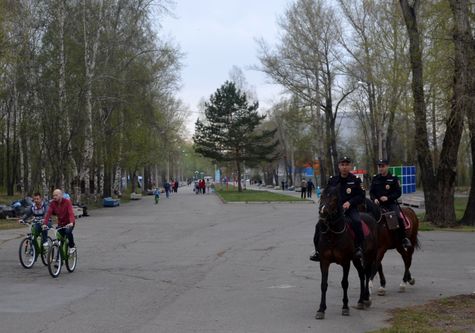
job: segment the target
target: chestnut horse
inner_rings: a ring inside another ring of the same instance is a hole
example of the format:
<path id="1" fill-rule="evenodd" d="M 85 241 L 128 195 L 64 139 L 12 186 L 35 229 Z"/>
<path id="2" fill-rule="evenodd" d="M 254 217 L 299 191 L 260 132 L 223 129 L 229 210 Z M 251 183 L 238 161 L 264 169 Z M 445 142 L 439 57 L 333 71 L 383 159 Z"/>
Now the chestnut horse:
<path id="1" fill-rule="evenodd" d="M 376 273 L 377 237 L 377 224 L 373 217 L 368 214 L 362 213 L 361 218 L 368 227 L 369 234 L 365 235 L 363 263 L 354 257 L 355 248 L 354 244 L 353 235 L 338 198 L 339 190 L 339 186 L 333 187 L 327 186 L 323 192 L 320 201 L 319 213 L 320 217 L 319 221 L 321 230 L 319 238 L 318 248 L 320 255 L 320 266 L 322 278 L 321 283 L 321 300 L 320 305 L 315 317 L 317 319 L 323 319 L 326 308 L 326 293 L 328 285 L 328 281 L 329 267 L 331 263 L 335 263 L 343 267 L 343 277 L 341 283 L 343 290 L 343 300 L 342 315 L 349 315 L 348 298 L 347 292 L 349 283 L 348 278 L 350 267 L 352 262 L 357 270 L 360 281 L 360 295 L 357 306 L 358 309 L 363 309 L 371 305 L 369 286 L 370 278 Z"/>
<path id="2" fill-rule="evenodd" d="M 415 249 L 420 248 L 418 237 L 419 220 L 413 209 L 406 207 L 401 207 L 402 214 L 406 219 L 410 220 L 410 228 L 406 234 L 412 243 L 412 247 L 405 249 L 402 245 L 397 229 L 392 230 L 388 227 L 388 223 L 386 219 L 386 215 L 382 214 L 380 207 L 371 202 L 368 198 L 365 203 L 364 211 L 371 214 L 377 221 L 378 225 L 378 235 L 377 270 L 379 274 L 380 282 L 380 287 L 377 294 L 381 296 L 385 295 L 386 279 L 383 272 L 382 261 L 387 250 L 396 249 L 400 254 L 404 262 L 405 269 L 402 281 L 400 284 L 400 291 L 404 293 L 408 282 L 411 286 L 415 284 L 415 279 L 411 276 L 410 269 L 412 262 L 412 257 Z M 371 282 L 373 279 L 375 274 L 371 278 Z"/>

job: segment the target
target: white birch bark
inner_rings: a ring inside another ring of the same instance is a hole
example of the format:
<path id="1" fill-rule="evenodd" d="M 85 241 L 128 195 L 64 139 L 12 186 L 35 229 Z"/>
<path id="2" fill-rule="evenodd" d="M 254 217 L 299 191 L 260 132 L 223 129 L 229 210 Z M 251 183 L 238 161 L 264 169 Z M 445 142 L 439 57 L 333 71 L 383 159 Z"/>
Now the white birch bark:
<path id="1" fill-rule="evenodd" d="M 92 82 L 95 72 L 96 60 L 101 34 L 103 30 L 103 0 L 99 1 L 99 17 L 98 21 L 99 25 L 92 43 L 92 47 L 91 48 L 87 33 L 86 14 L 86 0 L 83 0 L 83 21 L 84 43 L 84 49 L 85 81 L 85 98 L 87 123 L 86 127 L 84 147 L 85 151 L 81 173 L 81 178 L 83 178 L 85 182 L 85 191 L 88 195 L 90 191 L 90 164 L 94 153 L 93 130 L 93 118 L 92 95 Z"/>

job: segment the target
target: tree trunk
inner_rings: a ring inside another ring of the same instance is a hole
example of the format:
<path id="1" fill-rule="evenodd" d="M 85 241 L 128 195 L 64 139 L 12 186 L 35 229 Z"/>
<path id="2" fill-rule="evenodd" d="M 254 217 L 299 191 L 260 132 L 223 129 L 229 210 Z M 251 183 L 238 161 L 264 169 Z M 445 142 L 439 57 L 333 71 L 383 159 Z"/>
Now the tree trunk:
<path id="1" fill-rule="evenodd" d="M 239 158 L 237 159 L 236 160 L 237 177 L 238 187 L 238 192 L 242 192 L 241 175 L 241 167 Z"/>
<path id="2" fill-rule="evenodd" d="M 99 26 L 96 32 L 94 40 L 93 39 L 91 50 L 90 48 L 87 31 L 86 14 L 87 9 L 86 6 L 86 1 L 84 1 L 83 16 L 84 48 L 85 83 L 85 94 L 86 115 L 87 121 L 86 126 L 84 147 L 85 151 L 83 163 L 83 170 L 82 174 L 85 179 L 86 186 L 88 186 L 90 173 L 91 162 L 94 155 L 93 126 L 94 117 L 93 119 L 92 100 L 92 83 L 95 73 L 96 59 L 98 51 L 100 38 L 103 27 L 102 17 L 103 15 L 103 1 L 99 1 L 99 18 L 98 22 Z M 93 192 L 86 187 L 86 192 Z"/>
<path id="3" fill-rule="evenodd" d="M 435 186 L 435 177 L 429 148 L 426 124 L 426 109 L 424 97 L 422 52 L 421 47 L 420 36 L 416 14 L 416 9 L 419 4 L 419 0 L 415 0 L 412 6 L 409 5 L 407 0 L 400 0 L 400 4 L 407 29 L 409 37 L 409 44 L 410 60 L 412 71 L 412 88 L 414 101 L 413 108 L 415 116 L 415 145 L 417 153 L 417 157 L 421 171 L 420 171 L 423 186 L 426 209 L 426 215 L 428 220 L 433 222 L 439 205 L 439 200 L 437 190 Z"/>
<path id="4" fill-rule="evenodd" d="M 471 187 L 467 204 L 464 215 L 461 221 L 462 224 L 471 225 L 475 225 L 475 174 L 474 170 L 475 160 L 475 102 L 474 98 L 475 92 L 475 42 L 470 25 L 468 14 L 470 13 L 467 0 L 451 0 L 450 3 L 454 16 L 455 20 L 456 33 L 454 33 L 454 40 L 456 44 L 456 61 L 460 62 L 466 66 L 465 68 L 460 68 L 460 73 L 459 83 L 463 85 L 463 91 L 464 95 L 457 97 L 461 98 L 460 105 L 465 107 L 465 114 L 468 124 L 470 139 L 472 166 L 472 170 Z M 455 77 L 457 80 L 457 72 Z"/>
<path id="5" fill-rule="evenodd" d="M 471 186 L 467 204 L 461 223 L 465 225 L 475 225 L 475 164 L 475 114 L 474 110 L 470 110 L 472 111 L 467 113 L 470 135 L 471 154 L 472 162 L 472 167 Z"/>

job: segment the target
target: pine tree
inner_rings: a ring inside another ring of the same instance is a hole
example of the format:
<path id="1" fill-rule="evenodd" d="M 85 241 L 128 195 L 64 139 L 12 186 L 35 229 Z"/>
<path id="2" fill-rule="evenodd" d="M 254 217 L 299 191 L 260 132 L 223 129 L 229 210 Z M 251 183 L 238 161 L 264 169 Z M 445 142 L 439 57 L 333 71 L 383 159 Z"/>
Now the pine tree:
<path id="1" fill-rule="evenodd" d="M 238 191 L 242 191 L 240 179 L 242 163 L 253 164 L 260 161 L 270 161 L 276 158 L 274 152 L 278 143 L 274 138 L 275 130 L 266 130 L 259 128 L 259 124 L 267 117 L 258 113 L 258 102 L 249 103 L 247 95 L 237 88 L 234 82 L 226 81 L 205 104 L 205 120 L 197 119 L 194 137 L 195 151 L 206 157 L 212 158 L 218 161 L 230 161 L 235 163 L 238 180 Z"/>

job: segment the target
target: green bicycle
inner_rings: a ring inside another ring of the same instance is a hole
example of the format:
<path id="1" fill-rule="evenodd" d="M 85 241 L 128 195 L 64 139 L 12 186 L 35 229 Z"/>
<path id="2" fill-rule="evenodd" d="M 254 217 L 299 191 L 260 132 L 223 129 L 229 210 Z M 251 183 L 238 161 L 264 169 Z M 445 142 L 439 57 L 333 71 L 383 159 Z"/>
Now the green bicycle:
<path id="1" fill-rule="evenodd" d="M 69 251 L 69 243 L 67 237 L 62 235 L 59 232 L 60 229 L 67 228 L 63 227 L 61 228 L 56 228 L 56 237 L 48 252 L 47 259 L 48 270 L 51 276 L 54 278 L 58 277 L 60 275 L 63 263 L 63 261 L 68 271 L 68 272 L 72 272 L 76 269 L 78 259 L 77 254 L 77 248 L 74 253 L 70 254 Z"/>
<path id="2" fill-rule="evenodd" d="M 19 222 L 26 225 L 31 225 L 31 232 L 27 234 L 25 238 L 24 237 L 20 243 L 19 250 L 19 259 L 22 266 L 27 269 L 31 268 L 37 260 L 40 255 L 43 263 L 46 267 L 48 265 L 47 258 L 47 249 L 43 247 L 43 244 L 41 236 L 41 231 L 37 230 L 36 224 L 42 225 L 42 219 L 35 218 L 31 221 L 26 221 L 20 220 Z M 48 241 L 50 247 L 53 242 L 52 238 L 48 236 Z"/>

